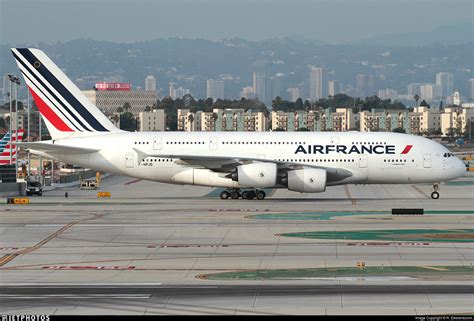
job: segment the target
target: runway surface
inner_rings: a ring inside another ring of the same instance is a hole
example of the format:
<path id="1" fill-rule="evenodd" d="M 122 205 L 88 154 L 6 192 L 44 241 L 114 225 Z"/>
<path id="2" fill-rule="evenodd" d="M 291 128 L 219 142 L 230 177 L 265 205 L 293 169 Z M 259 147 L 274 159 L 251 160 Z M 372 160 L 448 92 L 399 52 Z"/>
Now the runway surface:
<path id="1" fill-rule="evenodd" d="M 338 314 L 363 312 L 363 314 L 395 312 L 413 314 L 422 314 L 430 310 L 437 311 L 436 305 L 447 301 L 455 306 L 461 307 L 470 303 L 467 298 L 472 292 L 472 287 L 465 285 L 342 285 L 295 285 L 230 285 L 210 286 L 206 285 L 184 286 L 85 286 L 69 285 L 63 286 L 5 287 L 0 290 L 0 297 L 5 307 L 18 304 L 19 300 L 42 311 L 42 313 L 49 313 L 47 306 L 51 305 L 60 306 L 54 313 L 66 314 L 99 313 L 111 313 L 110 305 L 114 306 L 112 314 L 140 313 L 187 314 L 203 313 L 214 314 L 277 314 L 294 313 L 303 314 L 307 313 Z M 268 309 L 267 302 L 292 304 L 283 310 L 279 305 Z M 202 303 L 206 302 L 214 302 L 211 306 Z"/>
<path id="2" fill-rule="evenodd" d="M 474 255 L 472 240 L 474 185 L 464 184 L 441 185 L 439 200 L 430 200 L 431 185 L 384 185 L 332 187 L 322 194 L 302 194 L 279 190 L 271 190 L 266 201 L 220 200 L 214 196 L 217 192 L 209 188 L 169 185 L 136 180 L 126 177 L 112 176 L 102 181 L 100 191 L 111 191 L 111 199 L 97 199 L 96 191 L 82 191 L 75 187 L 58 189 L 45 193 L 43 197 L 30 197 L 31 205 L 1 205 L 0 210 L 0 307 L 1 313 L 92 314 L 413 314 L 474 313 L 473 274 L 468 272 L 454 274 L 444 273 L 437 266 L 472 267 Z M 379 278 L 369 275 L 340 278 L 309 278 L 274 280 L 217 280 L 203 279 L 198 276 L 224 272 L 259 270 L 324 268 L 330 273 L 339 267 L 355 267 L 359 261 L 370 267 L 391 267 L 406 266 L 421 267 L 427 273 Z M 336 238 L 324 239 L 283 236 L 288 233 L 322 232 L 342 235 L 371 230 L 430 230 L 429 238 L 421 241 L 400 238 L 394 235 L 382 240 Z M 424 208 L 427 214 L 420 216 L 392 216 L 389 211 L 395 207 Z M 461 230 L 465 232 L 457 242 L 449 240 L 455 236 L 459 238 Z M 277 216 L 261 219 L 256 216 L 268 214 Z M 461 182 L 472 181 L 473 177 L 464 177 Z"/>

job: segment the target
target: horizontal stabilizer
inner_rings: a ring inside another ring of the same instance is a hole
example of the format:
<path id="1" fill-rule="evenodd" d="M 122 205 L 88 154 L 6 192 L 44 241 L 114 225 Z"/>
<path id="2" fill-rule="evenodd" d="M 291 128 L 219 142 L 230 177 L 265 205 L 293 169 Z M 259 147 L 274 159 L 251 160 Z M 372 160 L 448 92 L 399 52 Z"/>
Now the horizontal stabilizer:
<path id="1" fill-rule="evenodd" d="M 22 142 L 17 144 L 19 145 L 17 146 L 29 149 L 43 152 L 48 153 L 57 153 L 80 154 L 88 154 L 100 151 L 95 149 L 79 147 L 75 147 L 63 145 L 47 143 L 35 142 Z"/>

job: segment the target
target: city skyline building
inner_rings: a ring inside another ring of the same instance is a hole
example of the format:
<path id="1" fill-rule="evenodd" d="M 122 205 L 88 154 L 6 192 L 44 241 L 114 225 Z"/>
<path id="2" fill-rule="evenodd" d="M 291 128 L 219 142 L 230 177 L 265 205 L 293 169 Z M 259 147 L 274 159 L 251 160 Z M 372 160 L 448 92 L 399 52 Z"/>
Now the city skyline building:
<path id="1" fill-rule="evenodd" d="M 158 98 L 156 92 L 150 91 L 124 91 L 102 90 L 85 90 L 87 91 L 82 91 L 88 99 L 100 109 L 104 114 L 108 115 L 117 112 L 117 108 L 123 108 L 126 103 L 130 106 L 128 111 L 134 114 L 138 114 L 139 112 L 144 111 L 147 106 L 151 108 L 156 104 Z"/>
<path id="2" fill-rule="evenodd" d="M 298 88 L 288 88 L 287 91 L 288 92 L 290 101 L 294 102 L 299 98 L 301 98 L 300 89 Z"/>
<path id="3" fill-rule="evenodd" d="M 205 98 L 211 98 L 215 101 L 219 99 L 223 99 L 225 98 L 224 89 L 225 88 L 223 80 L 215 80 L 209 79 L 211 80 L 207 80 L 206 84 L 207 92 L 207 97 Z"/>
<path id="4" fill-rule="evenodd" d="M 436 74 L 436 85 L 440 86 L 440 95 L 443 99 L 452 94 L 454 89 L 453 74 L 448 72 L 441 72 Z"/>
<path id="5" fill-rule="evenodd" d="M 268 86 L 267 81 L 268 83 L 267 77 L 265 72 L 253 72 L 253 91 L 258 99 L 262 102 L 266 103 L 267 102 Z"/>
<path id="6" fill-rule="evenodd" d="M 375 75 L 369 75 L 367 79 L 367 90 L 366 94 L 369 96 L 371 96 L 375 95 L 378 89 Z"/>
<path id="7" fill-rule="evenodd" d="M 169 82 L 169 89 L 168 93 L 169 97 L 173 98 L 171 97 L 173 97 L 175 87 L 177 84 L 173 82 Z"/>
<path id="8" fill-rule="evenodd" d="M 255 99 L 256 97 L 256 95 L 253 89 L 253 87 L 249 86 L 245 87 L 243 87 L 241 93 L 240 91 L 240 96 L 241 98 L 250 99 Z"/>
<path id="9" fill-rule="evenodd" d="M 366 87 L 367 83 L 366 76 L 365 74 L 358 74 L 356 77 L 356 81 L 357 95 L 360 97 L 365 97 L 367 88 Z"/>
<path id="10" fill-rule="evenodd" d="M 145 91 L 156 91 L 157 89 L 156 85 L 157 81 L 155 77 L 152 75 L 148 75 L 145 79 Z"/>
<path id="11" fill-rule="evenodd" d="M 270 95 L 267 99 L 268 99 L 268 103 L 271 103 L 273 99 L 278 96 L 281 97 L 282 95 L 282 77 L 278 75 L 274 76 L 276 77 L 271 77 L 268 83 L 269 83 L 270 91 L 269 89 Z"/>
<path id="12" fill-rule="evenodd" d="M 326 78 L 327 78 L 326 74 L 327 74 L 325 69 L 320 67 L 313 67 L 310 71 L 310 101 L 316 101 L 322 98 L 327 98 L 327 82 Z"/>
<path id="13" fill-rule="evenodd" d="M 154 109 L 148 112 L 146 111 L 142 111 L 138 113 L 139 131 L 165 131 L 165 116 L 164 109 Z"/>
<path id="14" fill-rule="evenodd" d="M 341 93 L 342 91 L 342 84 L 340 81 L 336 80 L 330 80 L 328 83 L 328 95 L 330 96 L 334 96 Z"/>
<path id="15" fill-rule="evenodd" d="M 174 99 L 180 99 L 184 97 L 185 95 L 189 95 L 190 93 L 190 89 L 182 88 L 184 87 L 174 88 L 173 90 L 171 98 Z"/>
<path id="16" fill-rule="evenodd" d="M 432 84 L 424 84 L 420 86 L 420 98 L 423 100 L 432 100 L 441 98 L 441 87 L 440 85 Z"/>
<path id="17" fill-rule="evenodd" d="M 418 95 L 420 96 L 421 94 L 421 84 L 419 83 L 410 83 L 407 87 L 407 94 L 413 97 L 413 96 Z"/>
<path id="18" fill-rule="evenodd" d="M 383 100 L 391 99 L 393 100 L 397 98 L 398 93 L 396 90 L 389 88 L 385 88 L 387 89 L 379 90 L 378 93 L 378 97 Z"/>
<path id="19" fill-rule="evenodd" d="M 474 78 L 468 80 L 469 86 L 469 92 L 468 97 L 469 101 L 474 101 Z"/>

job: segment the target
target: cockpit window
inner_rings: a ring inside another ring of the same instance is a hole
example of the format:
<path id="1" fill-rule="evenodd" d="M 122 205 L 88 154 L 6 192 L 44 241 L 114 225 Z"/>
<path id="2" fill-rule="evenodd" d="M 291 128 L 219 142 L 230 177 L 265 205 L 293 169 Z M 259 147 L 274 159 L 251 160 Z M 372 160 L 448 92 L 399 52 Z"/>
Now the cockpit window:
<path id="1" fill-rule="evenodd" d="M 456 156 L 452 153 L 444 153 L 443 157 L 453 157 Z"/>

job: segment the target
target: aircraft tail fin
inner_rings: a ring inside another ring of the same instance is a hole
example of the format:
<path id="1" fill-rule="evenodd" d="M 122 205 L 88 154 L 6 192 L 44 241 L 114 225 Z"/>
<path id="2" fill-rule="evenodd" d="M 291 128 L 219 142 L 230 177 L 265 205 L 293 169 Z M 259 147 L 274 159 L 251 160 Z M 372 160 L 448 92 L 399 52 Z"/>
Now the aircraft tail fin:
<path id="1" fill-rule="evenodd" d="M 51 60 L 44 52 L 38 49 L 26 48 L 12 48 L 11 50 L 19 68 L 44 120 L 53 140 L 99 135 L 119 131 L 112 123 Z"/>
<path id="2" fill-rule="evenodd" d="M 24 132 L 24 130 L 19 128 L 18 132 L 14 130 L 12 132 L 12 137 L 10 140 L 10 134 L 8 131 L 5 135 L 0 141 L 0 165 L 10 165 L 15 163 L 17 155 L 16 154 L 16 147 L 15 149 L 17 143 L 22 141 Z M 11 145 L 9 144 L 11 140 Z"/>

